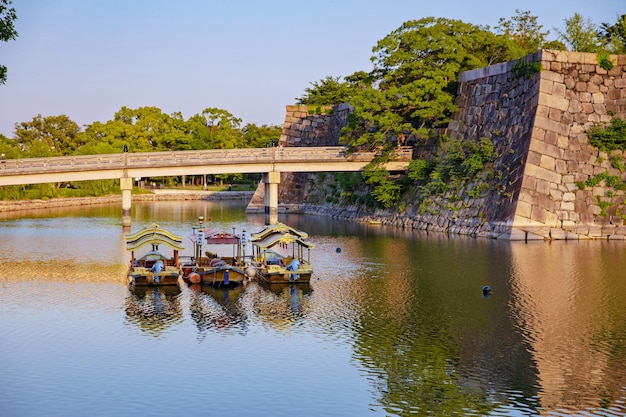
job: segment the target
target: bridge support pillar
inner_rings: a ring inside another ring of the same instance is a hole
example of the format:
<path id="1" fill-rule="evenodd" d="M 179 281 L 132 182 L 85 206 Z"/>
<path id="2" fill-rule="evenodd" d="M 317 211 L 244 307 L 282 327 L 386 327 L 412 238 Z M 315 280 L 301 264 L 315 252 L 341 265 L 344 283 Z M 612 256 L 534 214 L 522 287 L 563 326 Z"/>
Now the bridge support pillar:
<path id="1" fill-rule="evenodd" d="M 271 171 L 273 172 L 263 173 L 264 191 L 264 201 L 265 221 L 265 225 L 270 225 L 278 222 L 278 186 L 280 182 L 280 172 Z"/>
<path id="2" fill-rule="evenodd" d="M 132 178 L 125 177 L 120 179 L 120 186 L 122 193 L 122 227 L 131 227 L 131 218 L 132 184 Z"/>

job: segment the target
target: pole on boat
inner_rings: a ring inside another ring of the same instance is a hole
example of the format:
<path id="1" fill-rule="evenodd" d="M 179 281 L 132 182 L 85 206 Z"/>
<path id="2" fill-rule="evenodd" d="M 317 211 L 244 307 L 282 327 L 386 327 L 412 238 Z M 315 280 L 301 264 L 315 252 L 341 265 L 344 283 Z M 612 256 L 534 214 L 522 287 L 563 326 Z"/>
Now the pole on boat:
<path id="1" fill-rule="evenodd" d="M 132 178 L 126 177 L 122 177 L 120 180 L 120 188 L 122 192 L 122 227 L 131 227 L 131 213 L 132 191 Z"/>
<path id="2" fill-rule="evenodd" d="M 197 265 L 201 265 L 202 249 L 204 242 L 204 217 L 199 215 L 198 220 L 199 226 L 196 233 L 196 241 L 194 245 L 195 247 L 194 255 L 195 255 Z"/>

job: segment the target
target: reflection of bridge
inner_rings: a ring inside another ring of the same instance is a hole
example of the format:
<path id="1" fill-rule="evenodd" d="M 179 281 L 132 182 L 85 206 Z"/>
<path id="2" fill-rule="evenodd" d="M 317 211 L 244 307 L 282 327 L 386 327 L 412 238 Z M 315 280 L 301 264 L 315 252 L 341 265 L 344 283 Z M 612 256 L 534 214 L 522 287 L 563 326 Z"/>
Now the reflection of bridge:
<path id="1" fill-rule="evenodd" d="M 130 218 L 132 179 L 145 177 L 213 174 L 262 173 L 265 186 L 265 212 L 272 222 L 277 218 L 278 208 L 278 187 L 281 172 L 318 172 L 331 171 L 335 172 L 358 171 L 374 159 L 376 152 L 360 152 L 347 154 L 345 147 L 288 147 L 284 148 L 264 148 L 208 150 L 112 154 L 1 160 L 0 165 L 0 186 L 26 184 L 111 179 L 120 179 L 122 194 L 123 226 L 130 226 Z M 393 157 L 385 166 L 390 171 L 405 170 L 411 158 L 411 147 L 403 147 L 397 149 Z"/>

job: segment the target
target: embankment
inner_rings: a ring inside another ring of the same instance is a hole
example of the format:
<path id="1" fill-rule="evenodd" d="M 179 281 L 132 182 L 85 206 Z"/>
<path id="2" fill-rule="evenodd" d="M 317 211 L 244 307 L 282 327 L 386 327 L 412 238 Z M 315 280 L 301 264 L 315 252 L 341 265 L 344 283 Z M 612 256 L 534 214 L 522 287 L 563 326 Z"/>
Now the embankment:
<path id="1" fill-rule="evenodd" d="M 52 199 L 38 200 L 0 201 L 0 212 L 11 212 L 24 210 L 42 209 L 64 207 L 93 205 L 102 204 L 115 204 L 119 203 L 121 209 L 122 195 L 108 195 L 110 196 L 95 197 L 57 198 Z M 252 198 L 253 192 L 249 191 L 198 191 L 176 190 L 160 189 L 162 190 L 154 190 L 149 194 L 133 194 L 132 198 L 133 202 L 146 201 L 191 200 L 241 200 L 248 201 Z"/>

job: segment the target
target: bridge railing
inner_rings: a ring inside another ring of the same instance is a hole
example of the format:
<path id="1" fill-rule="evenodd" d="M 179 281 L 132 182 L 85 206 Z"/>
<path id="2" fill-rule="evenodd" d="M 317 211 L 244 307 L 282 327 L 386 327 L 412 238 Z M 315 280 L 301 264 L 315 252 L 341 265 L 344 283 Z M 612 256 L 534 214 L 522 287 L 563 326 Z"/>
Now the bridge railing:
<path id="1" fill-rule="evenodd" d="M 333 147 L 308 147 L 225 149 L 161 152 L 128 153 L 41 158 L 10 159 L 0 161 L 0 175 L 9 175 L 34 173 L 103 170 L 133 168 L 184 166 L 203 165 L 215 165 L 239 163 L 285 162 L 350 161 L 371 161 L 378 152 L 358 152 L 347 155 L 345 147 L 341 146 Z M 412 147 L 398 147 L 395 153 L 394 160 L 411 160 Z"/>

